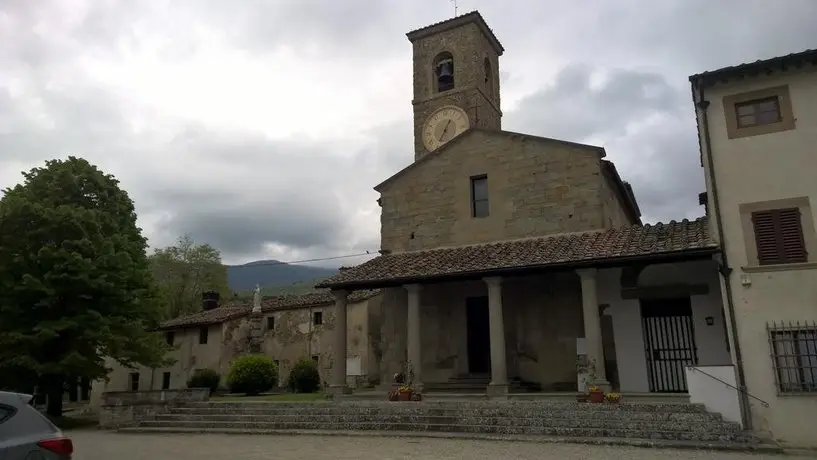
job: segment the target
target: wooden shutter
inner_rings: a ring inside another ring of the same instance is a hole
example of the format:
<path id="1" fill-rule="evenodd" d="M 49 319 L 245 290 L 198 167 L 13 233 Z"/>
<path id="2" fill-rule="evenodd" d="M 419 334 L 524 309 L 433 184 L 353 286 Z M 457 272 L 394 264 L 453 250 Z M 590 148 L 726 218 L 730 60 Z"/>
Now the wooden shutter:
<path id="1" fill-rule="evenodd" d="M 752 212 L 752 217 L 759 264 L 764 265 L 807 262 L 808 258 L 803 235 L 799 208 L 787 208 L 764 211 Z"/>

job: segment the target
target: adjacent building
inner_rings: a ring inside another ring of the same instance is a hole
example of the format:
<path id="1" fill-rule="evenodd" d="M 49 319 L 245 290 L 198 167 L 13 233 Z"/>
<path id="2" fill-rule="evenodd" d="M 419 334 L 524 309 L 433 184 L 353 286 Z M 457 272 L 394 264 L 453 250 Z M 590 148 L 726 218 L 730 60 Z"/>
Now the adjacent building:
<path id="1" fill-rule="evenodd" d="M 730 319 L 734 343 L 733 358 L 738 365 L 738 383 L 745 391 L 743 401 L 745 416 L 756 430 L 771 432 L 774 437 L 793 444 L 816 446 L 814 426 L 817 422 L 817 256 L 816 214 L 810 203 L 817 201 L 817 49 L 702 73 L 690 77 L 698 124 L 702 163 L 706 176 L 707 192 L 701 197 L 707 206 L 713 240 L 721 246 L 720 269 L 724 276 L 721 283 L 724 305 Z"/>

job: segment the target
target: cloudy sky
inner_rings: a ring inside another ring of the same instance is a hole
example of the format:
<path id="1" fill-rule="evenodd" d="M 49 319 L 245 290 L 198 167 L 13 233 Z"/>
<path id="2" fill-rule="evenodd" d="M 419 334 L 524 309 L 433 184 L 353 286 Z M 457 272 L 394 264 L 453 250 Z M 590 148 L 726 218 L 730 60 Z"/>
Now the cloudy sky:
<path id="1" fill-rule="evenodd" d="M 229 264 L 269 258 L 288 261 L 350 254 L 379 248 L 379 210 L 372 187 L 413 160 L 411 122 L 411 48 L 405 32 L 453 16 L 451 0 L 0 0 L 0 189 L 21 181 L 21 172 L 55 157 L 82 156 L 119 178 L 136 203 L 140 223 L 154 248 L 168 245 L 185 232 L 220 249 Z M 697 194 L 704 189 L 687 76 L 700 71 L 817 47 L 817 0 L 459 0 L 460 13 L 478 8 L 507 50 L 500 61 L 505 129 L 604 146 L 626 180 L 632 182 L 647 222 L 698 216 Z M 361 258 L 324 263 L 355 264 Z"/>

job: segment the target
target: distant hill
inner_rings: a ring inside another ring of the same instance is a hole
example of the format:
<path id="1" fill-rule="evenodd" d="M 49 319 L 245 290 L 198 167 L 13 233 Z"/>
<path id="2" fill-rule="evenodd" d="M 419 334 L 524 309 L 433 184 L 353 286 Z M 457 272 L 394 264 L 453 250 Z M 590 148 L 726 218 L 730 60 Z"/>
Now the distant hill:
<path id="1" fill-rule="evenodd" d="M 241 292 L 253 290 L 257 284 L 263 287 L 291 285 L 298 283 L 310 282 L 319 278 L 326 278 L 337 273 L 336 269 L 281 263 L 275 260 L 262 260 L 240 265 L 228 265 L 228 282 L 230 289 L 234 292 Z"/>

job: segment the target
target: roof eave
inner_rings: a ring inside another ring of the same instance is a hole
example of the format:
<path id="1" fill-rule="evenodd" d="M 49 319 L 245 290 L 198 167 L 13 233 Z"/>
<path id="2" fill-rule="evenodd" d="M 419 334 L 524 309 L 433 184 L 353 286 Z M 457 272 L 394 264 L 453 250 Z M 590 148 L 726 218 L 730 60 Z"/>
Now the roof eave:
<path id="1" fill-rule="evenodd" d="M 548 264 L 541 264 L 464 272 L 420 277 L 407 277 L 382 280 L 329 283 L 321 286 L 325 288 L 356 290 L 395 287 L 401 286 L 406 284 L 447 282 L 486 276 L 517 275 L 525 273 L 596 267 L 597 268 L 610 268 L 644 262 L 660 260 L 669 262 L 695 260 L 709 257 L 720 252 L 720 247 L 712 245 L 706 247 L 675 251 L 669 251 L 631 256 L 587 259 L 579 261 L 571 261 Z"/>
<path id="2" fill-rule="evenodd" d="M 771 73 L 788 70 L 790 66 L 800 67 L 809 61 L 813 65 L 817 65 L 817 49 L 810 49 L 798 53 L 794 53 L 763 60 L 726 67 L 710 71 L 703 72 L 689 76 L 689 81 L 694 85 L 706 85 L 722 80 L 749 75 L 755 75 L 762 72 Z"/>

